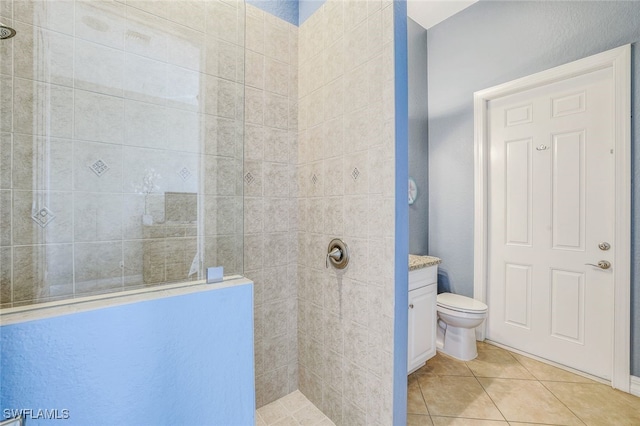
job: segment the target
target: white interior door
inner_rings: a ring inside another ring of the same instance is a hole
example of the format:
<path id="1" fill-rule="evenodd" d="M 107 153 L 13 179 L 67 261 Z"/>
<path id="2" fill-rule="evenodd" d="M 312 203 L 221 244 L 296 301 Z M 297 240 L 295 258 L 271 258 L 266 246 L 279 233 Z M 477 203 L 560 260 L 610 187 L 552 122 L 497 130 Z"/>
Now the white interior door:
<path id="1" fill-rule="evenodd" d="M 487 335 L 491 340 L 609 380 L 612 373 L 615 255 L 615 188 L 613 84 L 613 71 L 608 68 L 490 101 L 488 107 L 489 170 L 488 175 L 488 246 L 487 299 L 489 307 Z M 596 266 L 600 260 L 612 265 L 607 269 Z"/>

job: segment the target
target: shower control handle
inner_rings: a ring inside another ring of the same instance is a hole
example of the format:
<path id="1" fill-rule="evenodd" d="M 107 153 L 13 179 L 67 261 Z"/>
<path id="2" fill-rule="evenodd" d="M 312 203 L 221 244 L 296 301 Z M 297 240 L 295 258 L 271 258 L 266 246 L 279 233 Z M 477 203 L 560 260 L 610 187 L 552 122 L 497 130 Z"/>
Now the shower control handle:
<path id="1" fill-rule="evenodd" d="M 326 258 L 325 265 L 327 269 L 330 264 L 338 269 L 344 269 L 348 265 L 349 261 L 349 252 L 347 244 L 342 241 L 341 239 L 335 238 L 328 245 Z"/>

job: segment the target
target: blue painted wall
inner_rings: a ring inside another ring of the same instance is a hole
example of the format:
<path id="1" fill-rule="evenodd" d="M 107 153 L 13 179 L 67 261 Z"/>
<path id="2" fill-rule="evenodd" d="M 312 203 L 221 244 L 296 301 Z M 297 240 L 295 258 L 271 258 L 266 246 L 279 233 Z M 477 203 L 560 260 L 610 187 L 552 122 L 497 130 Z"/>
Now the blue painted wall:
<path id="1" fill-rule="evenodd" d="M 408 19 L 407 26 L 408 74 L 408 84 L 411 89 L 408 94 L 408 135 L 409 139 L 408 154 L 409 160 L 408 165 L 409 175 L 416 183 L 418 190 L 418 195 L 413 204 L 409 206 L 409 253 L 414 254 L 428 255 L 428 153 L 428 114 L 427 101 L 428 97 L 427 62 L 427 31 L 413 20 Z"/>
<path id="2" fill-rule="evenodd" d="M 246 0 L 246 3 L 259 8 L 294 25 L 298 26 L 299 20 L 299 0 Z"/>
<path id="3" fill-rule="evenodd" d="M 4 418 L 4 409 L 33 409 L 35 416 L 38 409 L 68 410 L 69 420 L 28 420 L 27 425 L 53 424 L 84 425 L 253 425 L 255 420 L 253 349 L 253 299 L 252 284 L 238 286 L 101 309 L 0 327 L 0 418 Z"/>
<path id="4" fill-rule="evenodd" d="M 473 124 L 473 92 L 480 90 L 629 43 L 633 43 L 632 111 L 640 105 L 640 58 L 637 47 L 640 40 L 640 2 L 613 1 L 609 2 L 553 2 L 535 1 L 509 2 L 481 1 L 428 30 L 429 128 L 429 199 L 429 253 L 444 259 L 441 268 L 449 278 L 438 284 L 450 285 L 452 291 L 469 296 L 473 295 L 473 181 L 474 159 Z M 633 206 L 632 261 L 632 374 L 640 377 L 640 236 L 637 231 L 640 224 L 640 151 L 636 146 L 640 135 L 640 121 L 634 118 L 632 122 L 632 188 Z"/>
<path id="5" fill-rule="evenodd" d="M 316 11 L 324 4 L 326 0 L 299 0 L 299 24 L 303 23 Z"/>
<path id="6" fill-rule="evenodd" d="M 408 170 L 408 148 L 409 144 L 408 125 L 408 74 L 407 41 L 407 9 L 405 0 L 394 0 L 394 45 L 395 107 L 395 186 L 395 290 L 394 333 L 393 424 L 397 426 L 405 426 L 407 421 L 407 357 L 408 335 L 408 272 L 409 236 L 407 192 Z"/>

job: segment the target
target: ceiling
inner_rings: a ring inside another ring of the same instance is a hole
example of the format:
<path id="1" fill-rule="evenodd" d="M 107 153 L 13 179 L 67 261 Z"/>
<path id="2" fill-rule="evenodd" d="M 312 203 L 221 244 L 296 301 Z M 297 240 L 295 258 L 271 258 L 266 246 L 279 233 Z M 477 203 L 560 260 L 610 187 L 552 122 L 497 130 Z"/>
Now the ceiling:
<path id="1" fill-rule="evenodd" d="M 473 4 L 479 0 L 407 0 L 407 16 L 416 22 L 426 29 L 428 29 L 433 26 Z"/>

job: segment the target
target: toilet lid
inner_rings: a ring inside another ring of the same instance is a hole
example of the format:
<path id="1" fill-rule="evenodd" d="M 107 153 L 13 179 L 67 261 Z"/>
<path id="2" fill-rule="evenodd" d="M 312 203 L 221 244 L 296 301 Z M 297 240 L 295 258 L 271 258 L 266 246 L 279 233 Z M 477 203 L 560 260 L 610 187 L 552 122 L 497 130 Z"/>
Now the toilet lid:
<path id="1" fill-rule="evenodd" d="M 488 307 L 487 305 L 477 300 L 461 295 L 449 293 L 442 293 L 437 295 L 437 305 L 454 310 L 464 312 L 483 312 L 487 311 Z"/>

